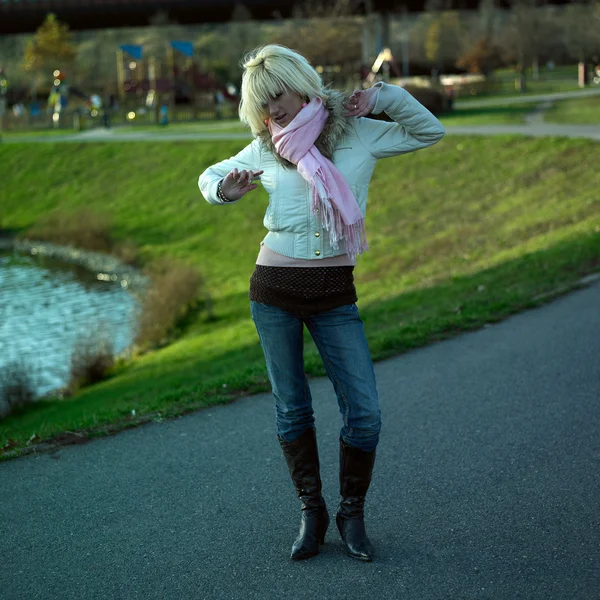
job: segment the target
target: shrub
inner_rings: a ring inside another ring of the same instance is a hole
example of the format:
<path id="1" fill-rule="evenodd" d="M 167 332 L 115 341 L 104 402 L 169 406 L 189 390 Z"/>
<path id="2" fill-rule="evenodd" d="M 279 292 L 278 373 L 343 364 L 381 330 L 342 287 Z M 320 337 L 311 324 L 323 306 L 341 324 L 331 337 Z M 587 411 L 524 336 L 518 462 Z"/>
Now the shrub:
<path id="1" fill-rule="evenodd" d="M 90 211 L 86 209 L 81 209 L 76 212 L 67 212 L 60 210 L 53 211 L 44 217 L 26 233 L 26 238 L 40 240 L 60 245 L 68 245 L 87 250 L 102 252 L 110 252 L 115 244 L 110 232 L 112 222 L 108 216 Z"/>
<path id="2" fill-rule="evenodd" d="M 115 363 L 114 349 L 111 342 L 102 334 L 89 334 L 80 337 L 74 345 L 71 358 L 69 383 L 67 387 L 68 393 L 73 393 L 84 386 L 93 384 L 104 380 Z"/>
<path id="3" fill-rule="evenodd" d="M 109 216 L 86 209 L 80 209 L 73 212 L 58 210 L 53 211 L 36 223 L 24 236 L 29 239 L 44 241 L 58 245 L 71 246 L 80 249 L 113 254 L 125 263 L 136 265 L 138 260 L 138 250 L 133 242 L 126 240 L 116 241 L 111 232 L 112 222 Z"/>
<path id="4" fill-rule="evenodd" d="M 25 364 L 21 362 L 14 362 L 5 366 L 0 373 L 0 417 L 5 416 L 18 409 L 34 402 L 36 398 L 35 387 L 33 381 Z"/>
<path id="5" fill-rule="evenodd" d="M 440 84 L 432 83 L 431 78 L 412 78 L 410 82 L 402 86 L 422 104 L 436 116 L 445 112 L 449 109 L 449 100 L 448 95 L 444 87 Z M 379 115 L 372 115 L 372 117 L 381 120 L 392 120 L 384 112 Z M 401 84 L 400 80 L 390 80 L 390 83 L 397 85 Z"/>
<path id="6" fill-rule="evenodd" d="M 139 266 L 138 255 L 138 248 L 133 242 L 125 240 L 126 241 L 117 242 L 111 250 L 111 253 L 117 257 L 123 262 L 135 266 Z"/>
<path id="7" fill-rule="evenodd" d="M 136 343 L 141 347 L 149 347 L 159 345 L 166 342 L 176 325 L 196 304 L 203 282 L 201 277 L 192 267 L 173 261 L 163 259 L 152 264 L 147 270 L 151 283 L 144 296 L 138 317 L 138 326 L 136 338 Z"/>
<path id="8" fill-rule="evenodd" d="M 447 111 L 449 106 L 447 94 L 443 88 L 437 87 L 425 87 L 408 85 L 404 88 L 430 111 L 435 115 L 441 114 Z"/>
<path id="9" fill-rule="evenodd" d="M 493 70 L 499 67 L 502 63 L 499 50 L 494 44 L 488 35 L 478 39 L 478 40 L 464 52 L 456 61 L 456 66 L 460 69 L 464 69 L 471 73 L 475 73 L 482 74 L 488 77 L 492 74 Z"/>

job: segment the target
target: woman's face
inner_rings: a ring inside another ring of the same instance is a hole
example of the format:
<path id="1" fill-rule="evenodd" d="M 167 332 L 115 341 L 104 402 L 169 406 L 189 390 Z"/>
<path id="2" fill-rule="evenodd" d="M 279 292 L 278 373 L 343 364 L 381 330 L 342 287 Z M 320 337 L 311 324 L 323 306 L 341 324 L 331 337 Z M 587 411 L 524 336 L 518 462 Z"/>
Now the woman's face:
<path id="1" fill-rule="evenodd" d="M 268 111 L 271 119 L 282 127 L 287 126 L 295 117 L 301 109 L 305 100 L 299 95 L 290 91 L 285 90 L 275 97 L 269 99 L 267 106 Z"/>

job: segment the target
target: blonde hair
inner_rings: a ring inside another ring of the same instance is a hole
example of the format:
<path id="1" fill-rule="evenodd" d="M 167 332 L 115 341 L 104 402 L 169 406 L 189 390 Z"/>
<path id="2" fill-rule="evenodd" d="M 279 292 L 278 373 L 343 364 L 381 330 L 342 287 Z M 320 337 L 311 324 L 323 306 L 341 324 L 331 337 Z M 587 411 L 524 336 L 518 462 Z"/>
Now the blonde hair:
<path id="1" fill-rule="evenodd" d="M 244 70 L 241 89 L 241 101 L 239 109 L 239 116 L 241 121 L 249 126 L 255 136 L 266 130 L 265 119 L 268 115 L 266 107 L 269 99 L 274 97 L 285 90 L 296 93 L 310 101 L 316 97 L 324 98 L 323 82 L 319 74 L 302 55 L 284 46 L 272 44 L 257 48 L 246 55 L 242 63 Z"/>

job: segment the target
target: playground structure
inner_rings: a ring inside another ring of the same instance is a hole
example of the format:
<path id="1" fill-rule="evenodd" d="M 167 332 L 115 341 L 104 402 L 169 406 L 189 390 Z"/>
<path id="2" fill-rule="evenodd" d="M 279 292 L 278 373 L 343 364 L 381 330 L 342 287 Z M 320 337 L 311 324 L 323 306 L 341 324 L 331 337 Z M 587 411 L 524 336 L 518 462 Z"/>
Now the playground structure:
<path id="1" fill-rule="evenodd" d="M 167 49 L 167 60 L 160 62 L 154 57 L 145 57 L 141 46 L 124 45 L 117 50 L 118 101 L 125 108 L 128 120 L 167 124 L 170 118 L 178 120 L 194 120 L 207 117 L 222 118 L 224 107 L 229 100 L 231 106 L 237 106 L 238 99 L 232 90 L 198 69 L 191 42 L 179 41 L 171 41 Z"/>
<path id="2" fill-rule="evenodd" d="M 199 69 L 191 42 L 173 41 L 168 43 L 166 60 L 160 61 L 152 56 L 145 56 L 141 46 L 128 45 L 120 46 L 116 52 L 116 81 L 88 90 L 82 90 L 72 82 L 64 71 L 57 69 L 52 73 L 51 86 L 38 88 L 33 96 L 30 88 L 10 86 L 5 74 L 0 74 L 0 128 L 6 131 L 55 128 L 82 129 L 128 123 L 165 124 L 174 121 L 191 121 L 235 116 L 238 102 L 236 87 L 226 86 Z"/>
<path id="3" fill-rule="evenodd" d="M 68 121 L 68 126 L 86 112 L 95 117 L 99 112 L 94 109 L 100 106 L 101 102 L 97 94 L 87 94 L 75 86 L 71 85 L 66 73 L 62 70 L 56 69 L 52 73 L 52 83 L 48 85 L 38 85 L 32 88 L 24 85 L 12 85 L 7 76 L 0 73 L 0 129 L 8 131 L 63 127 Z"/>
<path id="4" fill-rule="evenodd" d="M 399 78 L 402 76 L 402 72 L 395 59 L 390 49 L 386 47 L 382 49 L 376 58 L 368 74 L 365 79 L 365 83 L 364 87 L 370 87 L 376 82 L 378 72 L 383 69 L 383 81 L 389 81 L 390 71 L 395 77 Z"/>

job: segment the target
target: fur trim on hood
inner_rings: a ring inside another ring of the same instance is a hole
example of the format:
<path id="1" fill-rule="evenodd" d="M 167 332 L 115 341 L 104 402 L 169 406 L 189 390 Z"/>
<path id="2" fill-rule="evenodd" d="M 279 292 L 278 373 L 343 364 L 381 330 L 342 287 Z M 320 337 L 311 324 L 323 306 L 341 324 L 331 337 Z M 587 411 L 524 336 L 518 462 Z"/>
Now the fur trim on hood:
<path id="1" fill-rule="evenodd" d="M 350 131 L 350 123 L 349 118 L 344 116 L 345 109 L 343 104 L 349 95 L 336 91 L 327 91 L 323 100 L 325 108 L 329 111 L 329 117 L 325 125 L 323 130 L 315 142 L 316 148 L 320 151 L 322 155 L 331 160 L 336 147 L 339 143 Z M 259 141 L 263 144 L 265 148 L 273 154 L 278 162 L 279 162 L 285 167 L 294 167 L 297 166 L 285 159 L 277 153 L 269 131 L 265 129 L 258 137 Z"/>

